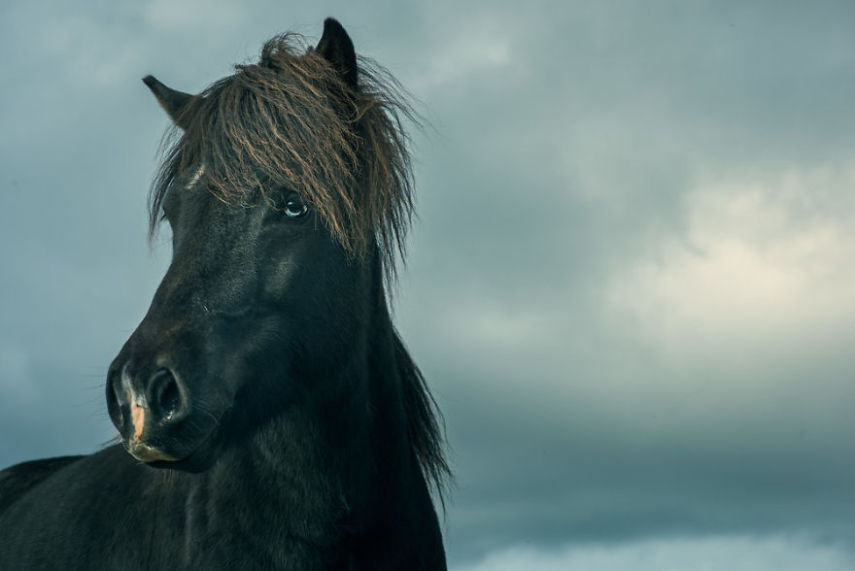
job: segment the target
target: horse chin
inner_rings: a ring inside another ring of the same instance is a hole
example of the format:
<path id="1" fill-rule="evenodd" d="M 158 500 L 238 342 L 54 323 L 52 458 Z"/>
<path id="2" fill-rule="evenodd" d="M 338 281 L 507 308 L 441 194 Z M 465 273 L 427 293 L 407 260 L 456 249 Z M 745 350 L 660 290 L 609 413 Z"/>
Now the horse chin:
<path id="1" fill-rule="evenodd" d="M 173 450 L 168 447 L 160 448 L 141 443 L 125 444 L 126 451 L 136 459 L 153 468 L 174 470 L 193 473 L 203 472 L 209 469 L 214 463 L 218 455 L 217 452 L 218 448 L 215 435 L 218 431 L 214 430 L 203 438 L 199 443 L 183 453 Z"/>
<path id="2" fill-rule="evenodd" d="M 176 460 L 156 460 L 145 463 L 152 468 L 173 470 L 182 472 L 193 473 L 200 473 L 205 472 L 213 466 L 217 458 L 214 446 L 207 445 L 203 445 L 188 456 L 184 458 Z"/>
<path id="3" fill-rule="evenodd" d="M 127 451 L 136 459 L 155 469 L 165 469 L 193 473 L 199 473 L 208 470 L 214 463 L 217 457 L 216 447 L 206 439 L 202 444 L 187 455 L 182 457 L 176 457 L 162 451 L 153 448 L 143 451 L 143 447 L 147 449 L 144 445 Z"/>
<path id="4" fill-rule="evenodd" d="M 145 463 L 160 462 L 173 462 L 179 459 L 174 456 L 157 448 L 144 443 L 134 442 L 125 446 L 127 452 L 136 459 Z"/>

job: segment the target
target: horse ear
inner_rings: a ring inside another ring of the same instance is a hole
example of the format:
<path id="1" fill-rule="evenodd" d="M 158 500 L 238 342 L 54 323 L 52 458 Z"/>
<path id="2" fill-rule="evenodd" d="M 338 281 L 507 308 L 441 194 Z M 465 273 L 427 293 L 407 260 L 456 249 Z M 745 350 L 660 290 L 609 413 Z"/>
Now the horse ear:
<path id="1" fill-rule="evenodd" d="M 346 83 L 353 88 L 357 88 L 357 60 L 352 40 L 339 22 L 332 18 L 327 18 L 324 22 L 324 28 L 322 36 L 315 50 L 334 66 L 342 75 Z"/>
<path id="2" fill-rule="evenodd" d="M 186 130 L 190 123 L 192 117 L 189 112 L 191 108 L 191 103 L 194 98 L 193 95 L 171 89 L 151 75 L 147 75 L 143 81 L 155 95 L 159 103 L 177 126 Z"/>

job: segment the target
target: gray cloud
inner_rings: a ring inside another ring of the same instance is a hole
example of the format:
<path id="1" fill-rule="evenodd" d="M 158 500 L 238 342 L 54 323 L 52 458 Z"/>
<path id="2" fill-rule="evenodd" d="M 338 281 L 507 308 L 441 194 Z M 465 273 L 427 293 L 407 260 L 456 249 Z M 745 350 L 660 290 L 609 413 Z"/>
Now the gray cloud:
<path id="1" fill-rule="evenodd" d="M 853 303 L 849 302 L 853 174 L 852 7 L 842 2 L 802 8 L 760 3 L 636 3 L 432 4 L 418 7 L 379 3 L 328 8 L 351 31 L 359 50 L 387 65 L 415 93 L 434 129 L 415 137 L 420 219 L 411 237 L 411 257 L 397 296 L 397 321 L 445 409 L 458 484 L 448 515 L 448 543 L 453 562 L 473 564 L 499 547 L 526 542 L 553 550 L 567 544 L 678 536 L 793 533 L 850 542 L 855 460 L 851 448 Z M 0 29 L 3 52 L 16 55 L 1 77 L 0 192 L 0 465 L 43 455 L 91 451 L 112 435 L 101 397 L 105 367 L 142 315 L 168 259 L 168 248 L 145 249 L 145 197 L 166 120 L 138 79 L 152 72 L 182 90 L 196 90 L 229 71 L 229 64 L 254 57 L 264 38 L 288 28 L 316 36 L 326 12 L 271 3 L 153 3 L 70 8 L 45 2 L 10 7 Z"/>

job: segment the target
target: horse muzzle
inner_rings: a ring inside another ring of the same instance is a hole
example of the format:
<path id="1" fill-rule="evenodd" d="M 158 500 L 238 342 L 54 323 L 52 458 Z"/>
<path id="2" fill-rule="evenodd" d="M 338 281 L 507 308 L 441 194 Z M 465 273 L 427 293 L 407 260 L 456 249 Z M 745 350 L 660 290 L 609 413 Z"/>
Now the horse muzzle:
<path id="1" fill-rule="evenodd" d="M 108 410 L 112 421 L 121 434 L 125 448 L 133 456 L 143 462 L 165 461 L 170 462 L 178 461 L 191 454 L 206 434 L 190 434 L 198 432 L 188 430 L 188 421 L 193 412 L 187 387 L 172 368 L 160 366 L 149 372 L 143 367 L 135 367 L 129 359 L 120 363 L 118 358 L 108 374 L 107 393 Z"/>

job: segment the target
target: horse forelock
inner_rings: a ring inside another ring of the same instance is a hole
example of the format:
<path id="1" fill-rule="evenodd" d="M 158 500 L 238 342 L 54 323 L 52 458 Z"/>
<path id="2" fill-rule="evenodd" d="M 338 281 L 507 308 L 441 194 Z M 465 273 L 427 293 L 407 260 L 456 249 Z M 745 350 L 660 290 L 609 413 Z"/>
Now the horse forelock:
<path id="1" fill-rule="evenodd" d="M 151 228 L 154 232 L 165 195 L 174 187 L 195 186 L 204 171 L 205 183 L 212 194 L 224 202 L 252 206 L 264 201 L 271 202 L 268 192 L 283 187 L 296 191 L 317 211 L 335 239 L 354 257 L 364 257 L 375 243 L 380 247 L 388 278 L 393 275 L 396 256 L 403 256 L 404 240 L 413 212 L 411 166 L 404 120 L 419 121 L 399 84 L 381 67 L 367 58 L 359 58 L 359 87 L 351 88 L 329 62 L 311 48 L 301 51 L 295 35 L 286 34 L 267 41 L 258 64 L 238 65 L 235 73 L 211 85 L 195 100 L 189 127 L 169 148 L 153 188 L 151 204 Z"/>

